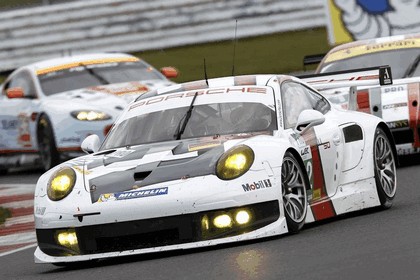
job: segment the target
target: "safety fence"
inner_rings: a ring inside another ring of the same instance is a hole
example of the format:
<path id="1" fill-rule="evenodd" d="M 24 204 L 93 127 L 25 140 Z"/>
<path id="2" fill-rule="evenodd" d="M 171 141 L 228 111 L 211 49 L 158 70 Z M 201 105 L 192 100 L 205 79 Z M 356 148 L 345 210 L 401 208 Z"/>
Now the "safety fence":
<path id="1" fill-rule="evenodd" d="M 86 0 L 8 11 L 0 13 L 0 71 L 6 71 L 39 60 L 61 55 L 68 52 L 77 53 L 108 51 L 128 52 L 167 48 L 192 44 L 233 39 L 237 19 L 237 38 L 241 38 L 287 31 L 312 28 L 326 25 L 326 19 L 323 0 L 156 0 L 152 1 L 142 0 Z"/>

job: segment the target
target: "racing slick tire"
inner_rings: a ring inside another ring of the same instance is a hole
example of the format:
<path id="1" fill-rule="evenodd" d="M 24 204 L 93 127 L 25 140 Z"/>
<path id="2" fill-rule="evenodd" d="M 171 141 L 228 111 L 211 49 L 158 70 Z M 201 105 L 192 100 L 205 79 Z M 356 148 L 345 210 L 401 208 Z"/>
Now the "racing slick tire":
<path id="1" fill-rule="evenodd" d="M 294 156 L 288 151 L 284 156 L 281 170 L 282 188 L 282 196 L 285 215 L 289 233 L 296 233 L 303 227 L 305 220 L 307 211 L 308 201 L 306 191 L 309 185 L 306 173 Z"/>
<path id="2" fill-rule="evenodd" d="M 379 198 L 382 207 L 386 209 L 391 207 L 396 193 L 397 180 L 396 175 L 396 163 L 394 155 L 392 149 L 392 145 L 384 131 L 378 127 L 375 132 L 373 157 L 374 163 L 374 169 L 376 185 Z"/>
<path id="3" fill-rule="evenodd" d="M 52 127 L 51 123 L 49 119 L 46 115 L 42 115 L 39 120 L 38 124 L 37 133 L 37 138 L 40 157 L 42 166 L 45 171 L 53 167 L 59 163 L 59 155 L 57 150 Z"/>

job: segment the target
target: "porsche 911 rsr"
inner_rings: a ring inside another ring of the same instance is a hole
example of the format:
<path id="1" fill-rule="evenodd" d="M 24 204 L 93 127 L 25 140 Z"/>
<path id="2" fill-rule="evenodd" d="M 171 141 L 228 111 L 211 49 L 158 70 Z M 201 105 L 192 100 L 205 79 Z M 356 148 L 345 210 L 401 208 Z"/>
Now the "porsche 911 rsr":
<path id="1" fill-rule="evenodd" d="M 62 264 L 111 257 L 208 246 L 224 243 L 253 239 L 299 231 L 304 224 L 334 217 L 341 214 L 376 206 L 391 207 L 396 191 L 395 149 L 389 129 L 381 119 L 371 115 L 334 108 L 331 103 L 310 86 L 295 77 L 281 75 L 254 75 L 220 78 L 177 85 L 145 93 L 126 108 L 101 145 L 97 136 L 91 134 L 82 144 L 82 149 L 91 154 L 63 163 L 39 177 L 35 193 L 35 223 L 38 246 L 35 252 L 35 262 Z"/>
<path id="2" fill-rule="evenodd" d="M 392 75 L 394 79 L 394 84 L 390 86 L 360 88 L 357 93 L 357 105 L 356 110 L 372 114 L 384 119 L 391 129 L 396 143 L 399 155 L 420 153 L 420 107 L 419 103 L 420 97 L 420 34 L 411 34 L 411 35 L 387 37 L 353 42 L 341 45 L 334 48 L 325 55 L 317 68 L 316 73 L 328 73 L 347 70 L 353 73 L 353 69 L 371 67 L 381 65 L 390 65 L 392 69 Z M 340 90 L 336 89 L 322 92 L 332 101 L 339 104 L 347 104 L 348 96 L 348 88 Z"/>
<path id="3" fill-rule="evenodd" d="M 66 159 L 81 155 L 80 144 L 85 137 L 91 134 L 96 134 L 102 139 L 118 116 L 129 102 L 139 95 L 149 90 L 173 84 L 165 76 L 143 61 L 131 55 L 119 53 L 99 53 L 64 57 L 38 62 L 15 70 L 6 80 L 0 90 L 0 173 L 12 167 L 26 165 L 42 165 L 46 170 Z M 176 77 L 176 70 L 172 68 L 164 68 L 163 73 L 168 77 Z"/>

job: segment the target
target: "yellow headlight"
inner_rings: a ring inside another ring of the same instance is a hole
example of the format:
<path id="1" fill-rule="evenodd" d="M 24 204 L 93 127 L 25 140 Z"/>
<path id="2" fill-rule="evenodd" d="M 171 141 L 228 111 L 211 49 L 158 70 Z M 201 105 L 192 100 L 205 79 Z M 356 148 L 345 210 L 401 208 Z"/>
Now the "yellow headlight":
<path id="1" fill-rule="evenodd" d="M 248 211 L 244 210 L 241 210 L 236 213 L 235 218 L 236 222 L 241 225 L 247 224 L 251 219 L 250 213 Z"/>
<path id="2" fill-rule="evenodd" d="M 88 113 L 84 111 L 80 112 L 77 114 L 77 119 L 80 120 L 87 120 L 87 117 Z"/>
<path id="3" fill-rule="evenodd" d="M 73 169 L 69 167 L 64 167 L 57 171 L 51 178 L 47 188 L 47 194 L 50 199 L 54 201 L 60 200 L 67 196 L 72 190 L 74 186 L 76 178 L 76 175 Z"/>
<path id="4" fill-rule="evenodd" d="M 77 253 L 79 253 L 79 249 L 77 236 L 75 231 L 76 230 L 71 228 L 71 229 L 57 231 L 55 236 L 57 244 L 72 250 L 76 252 Z"/>
<path id="5" fill-rule="evenodd" d="M 234 179 L 242 175 L 247 172 L 253 163 L 254 159 L 254 153 L 250 147 L 242 145 L 233 148 L 224 153 L 220 158 L 217 164 L 216 169 L 216 173 L 219 178 L 223 180 L 229 180 Z"/>
<path id="6" fill-rule="evenodd" d="M 227 214 L 223 214 L 216 216 L 213 221 L 214 226 L 218 228 L 222 228 L 231 227 L 232 225 L 232 218 Z"/>
<path id="7" fill-rule="evenodd" d="M 81 121 L 92 121 L 107 120 L 111 118 L 110 116 L 102 112 L 96 111 L 76 111 L 71 113 L 72 116 Z"/>

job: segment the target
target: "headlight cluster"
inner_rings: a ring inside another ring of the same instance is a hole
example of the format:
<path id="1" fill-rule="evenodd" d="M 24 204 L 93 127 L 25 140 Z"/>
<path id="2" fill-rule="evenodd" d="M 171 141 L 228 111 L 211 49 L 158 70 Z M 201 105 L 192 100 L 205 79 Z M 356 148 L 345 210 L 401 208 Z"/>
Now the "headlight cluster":
<path id="1" fill-rule="evenodd" d="M 215 212 L 211 213 L 206 213 L 201 219 L 201 228 L 202 238 L 207 239 L 215 238 L 215 237 L 239 231 L 243 231 L 247 229 L 253 225 L 255 219 L 251 209 L 245 208 L 238 209 L 232 208 L 234 209 L 229 209 Z"/>
<path id="2" fill-rule="evenodd" d="M 76 180 L 76 176 L 75 172 L 72 168 L 68 167 L 63 167 L 54 173 L 49 182 L 47 188 L 47 194 L 49 198 L 54 201 L 60 200 L 67 196 L 72 190 L 74 186 Z"/>
<path id="3" fill-rule="evenodd" d="M 112 117 L 103 112 L 90 110 L 83 110 L 81 111 L 75 111 L 71 113 L 72 116 L 77 119 L 81 121 L 96 121 L 112 119 L 110 118 Z"/>
<path id="4" fill-rule="evenodd" d="M 240 145 L 230 149 L 221 156 L 217 163 L 216 168 L 216 174 L 220 179 L 225 180 L 229 180 L 234 179 L 239 177 L 248 171 L 254 161 L 254 154 L 253 150 L 249 147 L 244 145 Z"/>

